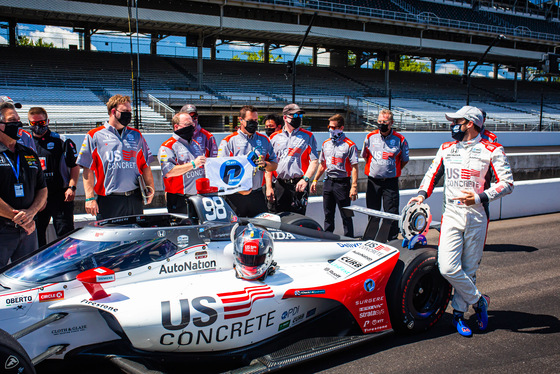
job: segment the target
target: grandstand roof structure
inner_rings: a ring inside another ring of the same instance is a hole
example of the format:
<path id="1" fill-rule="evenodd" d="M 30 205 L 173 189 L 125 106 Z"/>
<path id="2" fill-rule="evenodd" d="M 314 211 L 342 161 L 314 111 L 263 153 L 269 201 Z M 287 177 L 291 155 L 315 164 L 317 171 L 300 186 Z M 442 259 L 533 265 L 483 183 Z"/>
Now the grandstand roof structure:
<path id="1" fill-rule="evenodd" d="M 217 38 L 224 39 L 291 44 L 299 44 L 313 14 L 318 13 L 306 44 L 331 48 L 363 50 L 394 54 L 409 54 L 439 58 L 461 58 L 476 61 L 497 35 L 505 35 L 507 40 L 502 41 L 489 52 L 486 61 L 507 64 L 535 65 L 545 53 L 553 53 L 560 40 L 560 25 L 557 6 L 547 8 L 523 1 L 516 1 L 514 8 L 505 1 L 475 1 L 369 0 L 193 0 L 138 0 L 138 27 L 140 32 L 158 35 L 186 35 L 188 43 L 194 45 L 201 41 L 208 47 Z M 135 1 L 113 0 L 0 0 L 0 15 L 11 22 L 36 23 L 81 28 L 91 33 L 99 29 L 125 31 L 129 29 L 127 4 Z M 524 11 L 516 5 L 527 4 Z"/>

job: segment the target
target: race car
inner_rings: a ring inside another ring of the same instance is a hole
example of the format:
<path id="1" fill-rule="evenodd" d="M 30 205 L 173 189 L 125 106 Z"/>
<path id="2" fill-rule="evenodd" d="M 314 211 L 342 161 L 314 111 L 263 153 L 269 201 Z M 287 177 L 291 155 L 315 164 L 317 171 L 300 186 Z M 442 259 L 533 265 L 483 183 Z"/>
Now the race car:
<path id="1" fill-rule="evenodd" d="M 436 323 L 444 313 L 451 295 L 451 286 L 440 276 L 436 263 L 436 250 L 418 239 L 429 225 L 425 210 L 402 215 L 400 225 L 410 245 L 403 247 L 400 241 L 385 242 L 348 238 L 322 231 L 321 226 L 310 218 L 294 214 L 263 214 L 254 218 L 238 218 L 222 197 L 215 194 L 201 194 L 188 198 L 188 214 L 140 215 L 97 221 L 4 268 L 0 276 L 0 365 L 9 373 L 34 372 L 34 366 L 44 360 L 62 362 L 105 357 L 126 372 L 140 372 L 154 368 L 164 371 L 174 363 L 205 359 L 210 360 L 236 358 L 236 366 L 248 365 L 251 373 L 264 372 L 289 365 L 397 330 L 403 332 L 423 331 Z M 247 227 L 272 237 L 273 261 L 265 278 L 245 279 L 233 266 L 237 263 L 235 240 Z M 331 322 L 317 330 L 312 327 L 337 314 L 336 324 Z"/>

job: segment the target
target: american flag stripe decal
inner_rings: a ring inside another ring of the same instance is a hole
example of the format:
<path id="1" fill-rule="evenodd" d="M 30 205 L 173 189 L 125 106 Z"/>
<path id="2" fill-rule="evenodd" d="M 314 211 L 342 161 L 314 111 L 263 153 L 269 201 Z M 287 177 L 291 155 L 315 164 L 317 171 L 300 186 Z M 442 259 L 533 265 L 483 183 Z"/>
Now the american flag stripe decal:
<path id="1" fill-rule="evenodd" d="M 251 312 L 253 303 L 259 299 L 274 298 L 274 293 L 269 286 L 264 285 L 262 286 L 247 287 L 240 291 L 216 294 L 224 305 L 224 319 L 229 319 L 241 317 L 249 315 Z"/>

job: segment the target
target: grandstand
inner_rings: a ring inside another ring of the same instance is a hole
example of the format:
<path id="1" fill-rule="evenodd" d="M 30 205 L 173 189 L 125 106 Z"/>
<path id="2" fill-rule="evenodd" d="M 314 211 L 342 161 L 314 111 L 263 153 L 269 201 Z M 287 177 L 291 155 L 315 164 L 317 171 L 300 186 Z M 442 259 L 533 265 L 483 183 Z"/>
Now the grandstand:
<path id="1" fill-rule="evenodd" d="M 319 12 L 316 22 L 317 34 L 311 32 L 308 44 L 314 48 L 319 46 L 343 56 L 351 49 L 363 62 L 368 58 L 391 62 L 403 54 L 434 59 L 476 61 L 499 32 L 509 38 L 493 49 L 484 61 L 502 66 L 535 67 L 544 53 L 552 52 L 560 39 L 558 8 L 555 4 L 536 4 L 527 1 L 373 0 L 306 1 L 286 0 L 242 0 L 230 2 L 224 7 L 209 2 L 180 0 L 176 1 L 145 1 L 139 23 L 147 32 L 186 35 L 186 40 L 197 40 L 202 30 L 213 38 L 246 40 L 289 44 L 300 41 L 303 28 L 313 11 Z M 348 62 L 332 59 L 330 66 L 316 66 L 316 60 L 297 66 L 296 101 L 305 107 L 310 117 L 325 118 L 335 111 L 348 113 L 351 129 L 361 129 L 364 124 L 373 123 L 378 110 L 391 104 L 397 122 L 404 130 L 445 129 L 442 112 L 457 109 L 465 103 L 466 88 L 460 76 L 445 74 L 421 73 L 377 70 L 348 66 Z M 140 72 L 134 78 L 139 84 L 141 102 L 140 111 L 144 131 L 168 131 L 171 115 L 188 101 L 196 104 L 204 115 L 215 113 L 223 118 L 211 130 L 224 130 L 225 117 L 234 116 L 240 106 L 249 103 L 259 106 L 261 113 L 277 112 L 292 99 L 292 79 L 282 64 L 216 60 L 214 52 L 211 59 L 162 56 L 152 53 L 138 56 Z M 130 54 L 89 51 L 85 41 L 83 50 L 19 47 L 11 40 L 9 46 L 2 47 L 0 92 L 24 104 L 24 110 L 37 104 L 45 107 L 58 131 L 65 132 L 83 131 L 107 119 L 105 100 L 115 93 L 132 94 Z M 495 129 L 533 129 L 542 122 L 539 109 L 541 94 L 544 98 L 542 121 L 546 128 L 558 129 L 560 118 L 560 85 L 555 82 L 529 82 L 524 72 L 517 81 L 478 77 L 471 78 L 470 95 L 471 103 L 484 108 L 489 114 L 487 124 Z M 15 1 L 7 1 L 0 5 L 1 14 L 10 18 L 9 29 L 17 22 L 41 21 L 46 23 L 80 25 L 87 31 L 94 18 L 108 29 L 123 30 L 126 24 L 126 8 L 118 1 L 73 1 L 53 0 L 50 6 L 63 5 L 59 13 L 46 10 L 48 1 L 38 1 L 33 10 Z M 112 7 L 112 14 L 101 15 L 108 5 Z"/>

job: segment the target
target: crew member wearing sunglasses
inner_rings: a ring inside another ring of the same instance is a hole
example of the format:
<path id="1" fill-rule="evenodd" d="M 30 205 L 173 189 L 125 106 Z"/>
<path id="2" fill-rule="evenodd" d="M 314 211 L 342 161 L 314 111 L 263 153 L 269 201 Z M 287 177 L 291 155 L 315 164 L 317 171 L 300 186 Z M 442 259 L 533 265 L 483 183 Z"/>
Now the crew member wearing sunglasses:
<path id="1" fill-rule="evenodd" d="M 74 209 L 74 199 L 76 195 L 77 183 L 79 175 L 79 166 L 76 165 L 77 151 L 75 143 L 71 140 L 49 129 L 49 120 L 46 110 L 41 107 L 32 107 L 28 112 L 28 118 L 37 152 L 39 157 L 47 185 L 48 191 L 47 205 L 37 216 L 37 232 L 39 247 L 47 244 L 46 231 L 52 217 L 57 238 L 74 229 L 73 215 Z"/>

